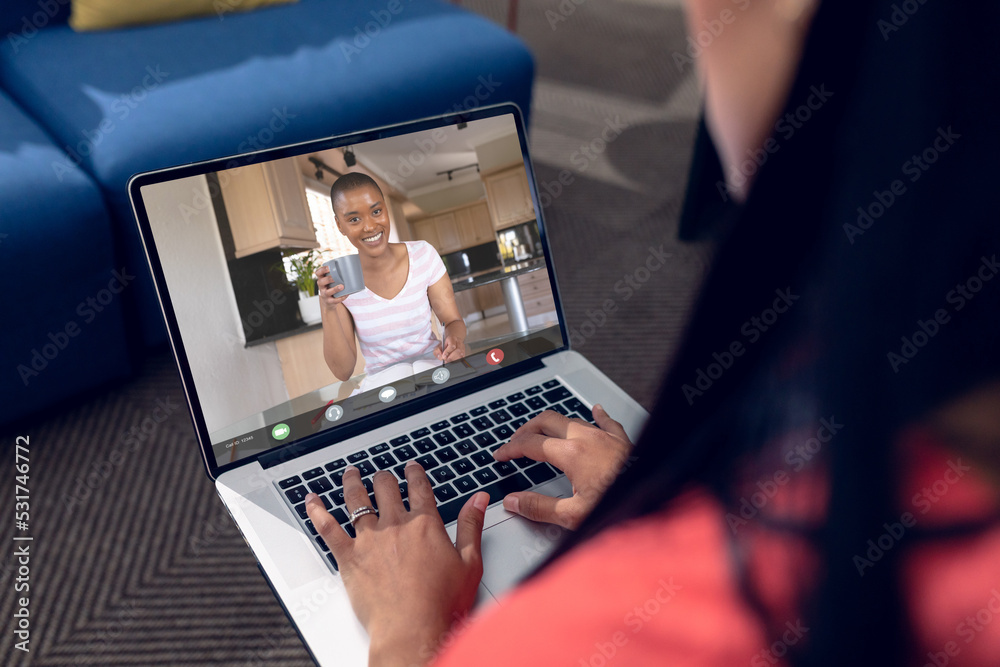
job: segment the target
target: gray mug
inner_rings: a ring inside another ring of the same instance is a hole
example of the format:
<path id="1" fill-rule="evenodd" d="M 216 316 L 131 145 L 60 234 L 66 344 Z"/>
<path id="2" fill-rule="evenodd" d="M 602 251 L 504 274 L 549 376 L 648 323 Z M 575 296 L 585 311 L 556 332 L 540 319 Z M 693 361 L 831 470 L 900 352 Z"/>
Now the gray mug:
<path id="1" fill-rule="evenodd" d="M 349 254 L 324 263 L 330 270 L 330 275 L 333 280 L 332 285 L 342 284 L 345 288 L 332 296 L 341 297 L 359 292 L 365 288 L 363 274 L 359 254 Z"/>

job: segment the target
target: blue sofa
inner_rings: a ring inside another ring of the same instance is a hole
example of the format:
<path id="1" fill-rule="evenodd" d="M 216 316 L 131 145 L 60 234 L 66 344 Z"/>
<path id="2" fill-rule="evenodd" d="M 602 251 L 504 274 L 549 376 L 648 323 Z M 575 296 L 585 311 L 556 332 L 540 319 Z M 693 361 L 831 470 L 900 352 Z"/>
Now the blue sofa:
<path id="1" fill-rule="evenodd" d="M 111 380 L 126 376 L 149 348 L 165 341 L 165 332 L 128 201 L 126 183 L 133 173 L 331 135 L 476 106 L 513 100 L 527 113 L 534 70 L 530 53 L 518 39 L 492 23 L 451 4 L 433 0 L 311 0 L 254 11 L 120 30 L 76 34 L 67 24 L 68 0 L 6 0 L 0 11 L 0 253 L 6 284 L 19 286 L 4 295 L 3 379 L 0 383 L 0 424 L 8 423 Z"/>

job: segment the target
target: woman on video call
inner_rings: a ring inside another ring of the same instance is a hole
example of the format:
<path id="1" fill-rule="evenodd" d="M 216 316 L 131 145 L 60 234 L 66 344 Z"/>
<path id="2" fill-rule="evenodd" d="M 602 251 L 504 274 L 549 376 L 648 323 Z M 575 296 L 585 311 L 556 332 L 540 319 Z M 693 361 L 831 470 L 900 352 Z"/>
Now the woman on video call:
<path id="1" fill-rule="evenodd" d="M 356 332 L 365 362 L 365 373 L 370 377 L 396 364 L 424 360 L 454 361 L 465 356 L 466 327 L 457 307 L 451 282 L 441 258 L 433 247 L 425 241 L 389 243 L 390 221 L 383 193 L 375 181 L 365 174 L 354 172 L 338 178 L 331 188 L 331 200 L 338 228 L 358 250 L 365 286 L 360 292 L 340 297 L 333 296 L 345 287 L 334 282 L 326 265 L 316 272 L 321 299 L 325 362 L 340 381 L 350 380 L 357 362 Z M 443 325 L 441 341 L 434 336 L 431 319 L 432 311 Z"/>
<path id="2" fill-rule="evenodd" d="M 353 540 L 312 494 L 305 499 L 308 514 L 334 554 L 356 614 L 370 635 L 370 667 L 432 664 L 436 667 L 840 666 L 995 667 L 1000 664 L 1000 206 L 995 195 L 1000 144 L 997 127 L 1000 3 L 984 0 L 687 0 L 689 35 L 711 37 L 696 59 L 705 101 L 681 229 L 690 238 L 709 224 L 721 241 L 646 426 L 633 449 L 620 426 L 595 405 L 595 426 L 546 411 L 523 426 L 493 456 L 551 461 L 571 479 L 575 495 L 556 499 L 522 491 L 504 498 L 504 508 L 525 517 L 574 529 L 537 571 L 502 600 L 467 619 L 482 574 L 481 540 L 487 494 L 473 494 L 458 517 L 456 545 L 443 527 L 426 474 L 412 460 L 406 469 L 410 508 L 406 511 L 391 473 L 372 476 L 379 513 L 359 517 Z M 775 290 L 791 290 L 796 304 L 703 391 L 685 392 L 699 370 L 728 350 L 742 323 L 772 302 Z M 348 511 L 371 503 L 358 471 L 348 466 L 342 478 Z M 609 487 L 601 481 L 628 456 L 631 462 Z"/>

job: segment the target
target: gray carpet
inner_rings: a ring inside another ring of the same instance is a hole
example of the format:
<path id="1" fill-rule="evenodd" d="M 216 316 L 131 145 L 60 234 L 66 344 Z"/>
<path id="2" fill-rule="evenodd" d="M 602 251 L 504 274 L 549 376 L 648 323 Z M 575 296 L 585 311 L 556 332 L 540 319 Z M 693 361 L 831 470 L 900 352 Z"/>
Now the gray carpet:
<path id="1" fill-rule="evenodd" d="M 0 649 L 0 663 L 22 665 L 305 665 L 312 664 L 203 473 L 172 359 L 163 353 L 150 359 L 140 377 L 106 394 L 85 399 L 3 439 L 5 455 L 0 462 L 0 486 L 8 500 L 13 494 L 13 436 L 29 434 L 31 458 L 31 654 L 15 651 L 8 631 Z M 574 179 L 544 209 L 566 310 L 579 349 L 646 406 L 651 405 L 662 369 L 672 353 L 711 249 L 680 244 L 674 240 L 698 103 L 692 72 L 677 72 L 670 55 L 684 46 L 683 20 L 676 2 L 648 0 L 582 4 L 556 24 L 546 12 L 559 12 L 559 0 L 521 1 L 517 30 L 537 54 L 538 76 L 531 136 L 539 183 L 552 185 L 566 169 Z M 14 606 L 11 525 L 9 517 L 0 524 L 1 618 L 10 619 Z M 580 149 L 606 131 L 610 140 L 599 154 L 583 158 Z M 506 10 L 484 1 L 465 4 L 502 22 Z M 647 271 L 650 248 L 668 255 L 657 270 Z M 595 315 L 610 299 L 614 308 L 604 321 Z M 626 276 L 638 287 L 628 294 Z M 134 428 L 142 442 L 127 439 Z"/>

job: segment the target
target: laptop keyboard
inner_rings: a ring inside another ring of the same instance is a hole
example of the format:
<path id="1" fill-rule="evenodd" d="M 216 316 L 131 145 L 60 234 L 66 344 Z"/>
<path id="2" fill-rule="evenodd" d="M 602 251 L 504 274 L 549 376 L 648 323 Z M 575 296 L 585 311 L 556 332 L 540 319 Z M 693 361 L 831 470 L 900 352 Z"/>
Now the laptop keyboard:
<path id="1" fill-rule="evenodd" d="M 492 453 L 508 440 L 515 430 L 544 410 L 552 410 L 593 423 L 592 411 L 557 380 L 553 379 L 404 434 L 278 481 L 277 486 L 318 549 L 336 570 L 338 566 L 328 547 L 307 516 L 304 500 L 309 491 L 318 494 L 327 509 L 353 538 L 356 533 L 349 521 L 343 494 L 342 475 L 348 464 L 357 467 L 371 499 L 372 506 L 376 508 L 371 477 L 379 470 L 390 470 L 396 477 L 404 505 L 409 509 L 404 467 L 409 460 L 415 460 L 423 467 L 432 485 L 439 513 L 446 525 L 456 519 L 460 510 L 471 495 L 480 491 L 489 492 L 491 506 L 509 493 L 526 490 L 555 478 L 559 471 L 548 464 L 522 457 L 508 462 L 497 462 Z"/>

